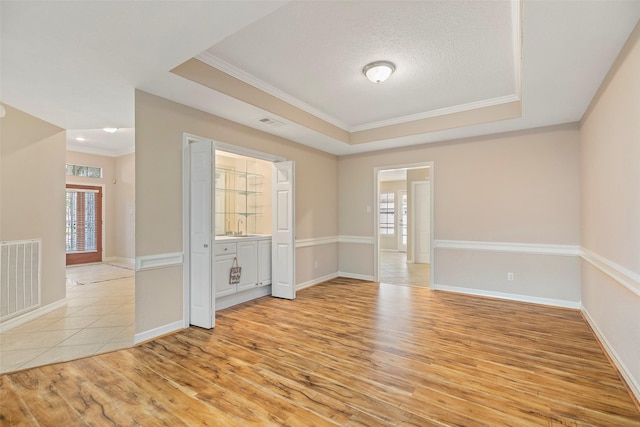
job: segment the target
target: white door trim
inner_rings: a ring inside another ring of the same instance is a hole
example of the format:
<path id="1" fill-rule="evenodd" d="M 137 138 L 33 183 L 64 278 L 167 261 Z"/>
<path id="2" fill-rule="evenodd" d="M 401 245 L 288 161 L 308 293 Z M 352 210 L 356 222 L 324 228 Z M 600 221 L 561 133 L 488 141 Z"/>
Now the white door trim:
<path id="1" fill-rule="evenodd" d="M 183 252 L 184 256 L 183 273 L 183 318 L 182 323 L 184 328 L 190 327 L 190 256 L 189 252 L 190 244 L 190 202 L 189 198 L 190 178 L 189 142 L 194 141 L 211 141 L 213 151 L 218 150 L 251 157 L 272 162 L 277 162 L 286 161 L 287 158 L 258 151 L 243 147 L 217 141 L 196 135 L 187 133 L 183 133 L 183 141 L 182 145 L 183 159 L 183 195 L 182 199 L 183 209 Z M 212 226 L 212 230 L 215 230 L 215 222 Z M 211 291 L 215 293 L 214 287 Z M 214 317 L 215 315 L 215 305 L 214 307 Z M 215 244 L 214 240 L 211 244 Z"/>
<path id="2" fill-rule="evenodd" d="M 397 224 L 398 229 L 397 238 L 397 242 L 398 252 L 407 252 L 407 245 L 403 243 L 403 234 L 404 236 L 403 228 L 407 228 L 408 233 L 408 225 L 402 221 L 403 216 L 402 213 L 402 209 L 403 205 L 402 200 L 403 193 L 408 198 L 408 193 L 407 189 L 403 190 L 397 190 L 398 198 L 399 212 Z M 408 214 L 407 217 L 408 220 Z"/>

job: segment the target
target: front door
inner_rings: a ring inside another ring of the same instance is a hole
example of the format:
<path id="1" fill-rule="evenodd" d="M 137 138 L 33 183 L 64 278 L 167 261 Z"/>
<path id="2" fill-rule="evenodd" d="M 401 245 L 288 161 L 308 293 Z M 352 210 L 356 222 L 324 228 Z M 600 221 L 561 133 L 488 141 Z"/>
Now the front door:
<path id="1" fill-rule="evenodd" d="M 102 187 L 96 186 L 70 185 L 66 185 L 66 265 L 86 263 L 102 262 Z"/>

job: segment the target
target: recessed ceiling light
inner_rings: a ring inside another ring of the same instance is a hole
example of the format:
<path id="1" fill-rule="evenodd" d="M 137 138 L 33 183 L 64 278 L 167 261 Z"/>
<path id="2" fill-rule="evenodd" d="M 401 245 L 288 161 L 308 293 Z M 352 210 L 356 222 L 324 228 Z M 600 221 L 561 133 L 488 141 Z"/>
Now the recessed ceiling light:
<path id="1" fill-rule="evenodd" d="M 118 129 L 119 128 L 106 127 L 102 129 L 104 130 L 104 131 L 108 133 L 115 133 Z"/>
<path id="2" fill-rule="evenodd" d="M 395 70 L 395 65 L 388 61 L 377 61 L 366 65 L 363 69 L 363 72 L 368 79 L 372 82 L 376 83 L 380 83 L 388 79 Z"/>
<path id="3" fill-rule="evenodd" d="M 84 142 L 86 139 L 82 137 L 76 137 L 75 139 L 80 142 Z"/>

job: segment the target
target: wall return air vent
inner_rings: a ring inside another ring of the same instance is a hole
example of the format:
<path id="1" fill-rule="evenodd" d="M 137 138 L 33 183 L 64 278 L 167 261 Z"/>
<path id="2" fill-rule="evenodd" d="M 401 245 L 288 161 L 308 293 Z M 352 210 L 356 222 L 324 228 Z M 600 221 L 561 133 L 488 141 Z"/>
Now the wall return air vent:
<path id="1" fill-rule="evenodd" d="M 261 122 L 272 126 L 279 127 L 285 126 L 285 123 L 269 117 L 266 117 L 259 120 Z"/>

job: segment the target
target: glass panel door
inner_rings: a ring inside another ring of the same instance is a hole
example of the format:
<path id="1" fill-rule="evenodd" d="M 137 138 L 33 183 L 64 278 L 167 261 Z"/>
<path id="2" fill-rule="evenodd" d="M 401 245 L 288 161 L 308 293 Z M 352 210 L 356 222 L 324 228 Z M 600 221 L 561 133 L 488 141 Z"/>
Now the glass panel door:
<path id="1" fill-rule="evenodd" d="M 66 261 L 67 265 L 102 261 L 102 188 L 94 186 L 67 185 L 66 194 Z"/>

